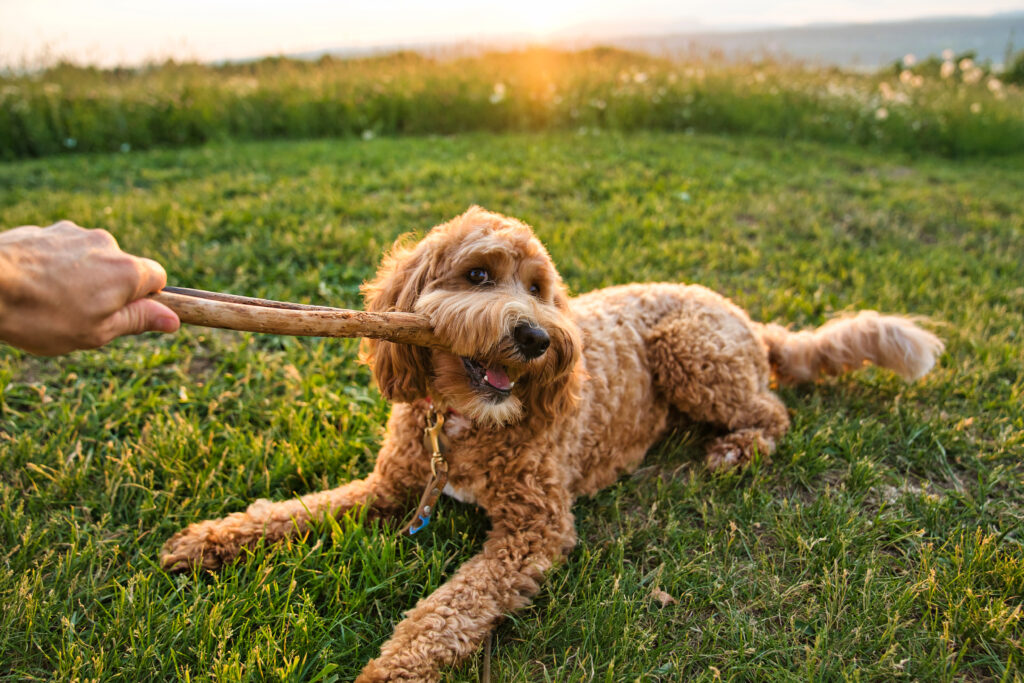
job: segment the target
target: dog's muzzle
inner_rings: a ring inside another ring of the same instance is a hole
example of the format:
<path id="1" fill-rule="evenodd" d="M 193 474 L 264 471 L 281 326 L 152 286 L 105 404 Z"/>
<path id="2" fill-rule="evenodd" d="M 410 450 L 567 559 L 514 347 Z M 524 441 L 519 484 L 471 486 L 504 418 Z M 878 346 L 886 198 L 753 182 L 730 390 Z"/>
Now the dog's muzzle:
<path id="1" fill-rule="evenodd" d="M 550 347 L 550 336 L 543 328 L 529 323 L 522 323 L 513 330 L 513 338 L 517 350 L 525 359 L 530 360 L 540 356 Z"/>

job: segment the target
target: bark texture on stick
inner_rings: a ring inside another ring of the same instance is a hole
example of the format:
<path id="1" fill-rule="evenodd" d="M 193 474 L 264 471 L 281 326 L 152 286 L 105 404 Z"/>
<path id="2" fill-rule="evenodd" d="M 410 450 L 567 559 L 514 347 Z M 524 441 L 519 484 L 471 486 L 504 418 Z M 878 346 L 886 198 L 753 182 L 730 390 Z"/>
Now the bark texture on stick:
<path id="1" fill-rule="evenodd" d="M 340 337 L 352 338 L 363 337 L 385 340 L 397 343 L 438 348 L 447 348 L 434 334 L 426 317 L 418 314 L 402 312 L 379 313 L 297 304 L 168 286 L 151 297 L 175 311 L 182 323 L 243 331 L 301 336 Z"/>

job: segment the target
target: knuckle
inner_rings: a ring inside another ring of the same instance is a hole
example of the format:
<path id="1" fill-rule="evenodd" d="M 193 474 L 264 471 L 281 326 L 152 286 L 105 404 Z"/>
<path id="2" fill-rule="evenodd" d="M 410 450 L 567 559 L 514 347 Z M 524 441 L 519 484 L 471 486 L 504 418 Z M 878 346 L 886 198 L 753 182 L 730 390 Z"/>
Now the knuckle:
<path id="1" fill-rule="evenodd" d="M 105 283 L 102 294 L 102 300 L 106 306 L 108 312 L 112 312 L 128 303 L 134 299 L 142 278 L 139 268 L 129 256 L 117 255 L 115 257 L 106 259 L 103 275 Z"/>
<path id="2" fill-rule="evenodd" d="M 88 231 L 90 236 L 97 244 L 106 245 L 117 246 L 117 242 L 113 235 L 105 229 L 97 228 Z"/>
<path id="3" fill-rule="evenodd" d="M 142 268 L 136 259 L 126 254 L 121 254 L 117 260 L 116 264 L 121 278 L 134 284 L 138 283 L 142 276 Z"/>
<path id="4" fill-rule="evenodd" d="M 126 284 L 130 286 L 133 299 L 141 295 L 146 293 L 139 291 L 146 279 L 147 274 L 143 265 L 136 259 L 132 259 L 126 272 L 125 279 Z"/>
<path id="5" fill-rule="evenodd" d="M 142 332 L 146 329 L 146 320 L 142 308 L 137 305 L 127 307 L 127 316 L 126 333 L 135 334 Z"/>
<path id="6" fill-rule="evenodd" d="M 156 285 L 155 289 L 158 289 L 166 285 L 167 277 L 166 271 L 161 264 L 151 259 L 145 258 L 138 258 L 139 270 L 154 281 Z"/>

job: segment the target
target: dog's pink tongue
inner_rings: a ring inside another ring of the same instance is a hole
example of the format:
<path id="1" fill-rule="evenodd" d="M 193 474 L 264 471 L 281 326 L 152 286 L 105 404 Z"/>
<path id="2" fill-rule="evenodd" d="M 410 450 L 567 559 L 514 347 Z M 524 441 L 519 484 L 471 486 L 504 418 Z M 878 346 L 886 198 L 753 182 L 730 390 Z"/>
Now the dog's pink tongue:
<path id="1" fill-rule="evenodd" d="M 505 391 L 511 389 L 512 383 L 504 370 L 499 368 L 491 368 L 486 368 L 485 381 L 493 387 L 500 390 Z"/>

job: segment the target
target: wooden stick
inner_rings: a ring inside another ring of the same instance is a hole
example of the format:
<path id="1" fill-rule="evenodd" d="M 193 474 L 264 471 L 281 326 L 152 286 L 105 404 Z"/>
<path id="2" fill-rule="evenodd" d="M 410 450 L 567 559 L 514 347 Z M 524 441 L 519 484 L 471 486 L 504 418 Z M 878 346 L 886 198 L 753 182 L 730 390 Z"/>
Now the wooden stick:
<path id="1" fill-rule="evenodd" d="M 343 337 L 365 337 L 405 344 L 448 349 L 434 334 L 427 318 L 418 314 L 402 312 L 377 313 L 291 303 L 176 287 L 167 287 L 150 297 L 175 311 L 183 323 L 234 330 L 300 336 Z"/>

